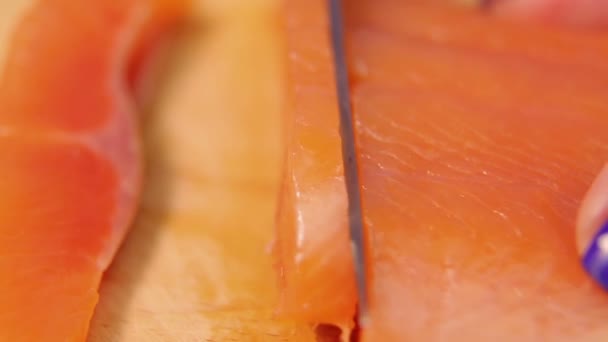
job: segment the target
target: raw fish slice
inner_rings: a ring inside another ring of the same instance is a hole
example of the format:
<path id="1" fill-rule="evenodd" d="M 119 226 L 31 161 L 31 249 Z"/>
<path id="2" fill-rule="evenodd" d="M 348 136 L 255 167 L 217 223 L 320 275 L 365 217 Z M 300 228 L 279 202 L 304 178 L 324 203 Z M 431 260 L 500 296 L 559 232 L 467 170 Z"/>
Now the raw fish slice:
<path id="1" fill-rule="evenodd" d="M 370 325 L 363 328 L 362 341 L 434 341 L 459 339 L 470 341 L 606 340 L 607 336 L 608 299 L 588 278 L 580 266 L 574 244 L 574 218 L 581 197 L 608 156 L 608 141 L 603 138 L 608 127 L 608 71 L 604 62 L 608 56 L 608 36 L 598 31 L 561 29 L 493 18 L 476 9 L 465 9 L 421 1 L 345 1 L 354 112 L 356 121 L 365 218 L 371 238 L 372 269 Z M 345 200 L 340 169 L 338 125 L 324 1 L 293 1 L 287 7 L 287 46 L 291 87 L 288 97 L 289 144 L 286 156 L 283 201 L 280 214 L 278 261 L 286 313 L 314 322 L 343 323 L 353 317 L 355 300 L 345 217 Z"/>
<path id="2" fill-rule="evenodd" d="M 280 280 L 281 300 L 278 311 L 281 316 L 312 322 L 331 323 L 347 328 L 353 324 L 352 319 L 355 312 L 355 293 L 353 264 L 348 243 L 345 212 L 346 200 L 342 176 L 340 142 L 331 55 L 328 46 L 326 9 L 324 1 L 297 1 L 286 1 L 284 10 L 287 52 L 285 117 L 287 146 L 279 208 L 277 238 L 274 248 Z"/>
<path id="3" fill-rule="evenodd" d="M 138 131 L 133 103 L 127 91 L 132 78 L 129 67 L 140 60 L 158 34 L 167 30 L 183 15 L 184 3 L 166 0 L 94 1 L 44 0 L 34 5 L 16 28 L 9 49 L 0 86 L 0 225 L 0 341 L 84 341 L 97 299 L 97 290 L 102 273 L 106 269 L 124 236 L 134 213 L 139 192 L 141 163 Z"/>

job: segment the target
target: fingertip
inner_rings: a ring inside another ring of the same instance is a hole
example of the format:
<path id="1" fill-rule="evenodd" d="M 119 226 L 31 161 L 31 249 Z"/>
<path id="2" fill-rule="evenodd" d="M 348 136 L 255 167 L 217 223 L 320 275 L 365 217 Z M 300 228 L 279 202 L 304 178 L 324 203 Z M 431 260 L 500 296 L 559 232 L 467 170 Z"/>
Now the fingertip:
<path id="1" fill-rule="evenodd" d="M 582 201 L 578 214 L 576 226 L 576 239 L 577 249 L 581 255 L 582 263 L 587 272 L 601 285 L 608 290 L 608 163 L 602 169 L 592 184 Z"/>
<path id="2" fill-rule="evenodd" d="M 490 11 L 505 17 L 523 18 L 556 23 L 559 24 L 589 27 L 593 27 L 597 26 L 602 27 L 608 25 L 608 2 L 604 0 L 488 0 Z"/>
<path id="3" fill-rule="evenodd" d="M 577 248 L 582 255 L 588 247 L 592 240 L 604 223 L 608 218 L 608 162 L 603 167 L 589 188 L 582 201 L 577 215 L 576 226 L 576 238 Z"/>
<path id="4" fill-rule="evenodd" d="M 595 279 L 595 281 L 605 289 L 608 290 L 608 224 L 605 224 L 601 226 L 592 239 L 582 256 L 582 264 L 591 277 Z"/>
<path id="5" fill-rule="evenodd" d="M 506 15 L 528 17 L 540 17 L 547 12 L 554 8 L 557 1 L 553 0 L 486 0 L 487 6 L 490 7 L 494 11 Z"/>

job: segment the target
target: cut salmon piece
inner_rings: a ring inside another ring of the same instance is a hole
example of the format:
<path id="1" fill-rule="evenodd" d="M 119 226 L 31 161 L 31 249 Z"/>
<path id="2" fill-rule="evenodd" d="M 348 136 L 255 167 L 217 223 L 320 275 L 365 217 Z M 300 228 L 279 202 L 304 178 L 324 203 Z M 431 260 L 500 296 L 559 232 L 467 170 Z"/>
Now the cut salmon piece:
<path id="1" fill-rule="evenodd" d="M 0 222 L 0 341 L 84 341 L 98 296 L 97 291 L 102 273 L 108 266 L 125 235 L 135 211 L 140 187 L 141 156 L 135 107 L 128 90 L 135 76 L 132 71 L 162 32 L 166 32 L 184 15 L 185 3 L 181 1 L 161 0 L 96 1 L 46 0 L 35 4 L 15 29 L 0 84 Z"/>
<path id="2" fill-rule="evenodd" d="M 361 341 L 440 341 L 456 339 L 470 341 L 607 340 L 608 299 L 587 276 L 578 262 L 574 239 L 574 222 L 577 206 L 590 183 L 608 157 L 608 102 L 605 95 L 608 90 L 608 35 L 604 32 L 519 22 L 491 17 L 477 8 L 468 9 L 430 1 L 358 0 L 345 1 L 346 33 L 361 179 L 362 198 L 371 264 L 369 324 L 362 328 Z M 352 260 L 349 246 L 337 108 L 325 1 L 292 0 L 286 3 L 286 37 L 289 83 L 286 112 L 288 143 L 278 222 L 276 254 L 283 299 L 278 312 L 312 322 L 325 322 L 344 325 L 353 320 L 356 304 Z"/>
<path id="3" fill-rule="evenodd" d="M 326 8 L 324 1 L 286 1 L 284 9 L 287 54 L 286 73 L 286 135 L 287 149 L 279 207 L 277 238 L 274 247 L 280 279 L 281 297 L 278 312 L 281 316 L 313 322 L 329 323 L 350 328 L 355 310 L 354 270 L 349 250 L 345 211 L 346 201 L 342 175 L 340 140 L 332 64 L 332 56 L 328 46 Z"/>

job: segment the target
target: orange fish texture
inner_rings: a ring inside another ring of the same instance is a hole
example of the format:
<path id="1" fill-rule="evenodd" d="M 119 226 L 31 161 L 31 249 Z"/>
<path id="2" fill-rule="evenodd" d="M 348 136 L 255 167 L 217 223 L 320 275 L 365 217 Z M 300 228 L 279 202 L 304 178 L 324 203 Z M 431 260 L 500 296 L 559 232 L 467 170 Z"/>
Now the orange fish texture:
<path id="1" fill-rule="evenodd" d="M 567 340 L 602 341 L 608 339 L 608 299 L 587 277 L 579 264 L 574 241 L 574 220 L 580 199 L 608 156 L 608 100 L 608 35 L 601 31 L 568 29 L 492 17 L 476 8 L 465 8 L 432 1 L 360 0 L 345 2 L 346 38 L 364 214 L 370 259 L 370 302 L 368 324 L 361 328 L 361 341 L 512 341 Z M 287 144 L 275 252 L 282 294 L 281 315 L 351 328 L 357 302 L 348 234 L 337 107 L 325 0 L 289 0 L 284 8 L 288 87 L 286 100 Z"/>
<path id="2" fill-rule="evenodd" d="M 174 24 L 182 14 L 185 3 L 166 0 L 88 1 L 44 0 L 34 5 L 16 28 L 13 35 L 0 84 L 0 260 L 0 341 L 84 341 L 98 296 L 97 291 L 102 273 L 108 266 L 125 234 L 134 213 L 140 188 L 140 146 L 135 106 L 130 92 L 140 60 L 156 38 Z"/>

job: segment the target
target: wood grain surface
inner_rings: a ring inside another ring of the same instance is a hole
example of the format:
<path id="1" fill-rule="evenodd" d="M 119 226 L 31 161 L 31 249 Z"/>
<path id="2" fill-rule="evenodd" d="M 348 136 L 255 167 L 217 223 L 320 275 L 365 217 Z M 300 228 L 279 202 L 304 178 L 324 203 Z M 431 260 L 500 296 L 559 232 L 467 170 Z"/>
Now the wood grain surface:
<path id="1" fill-rule="evenodd" d="M 100 300 L 91 328 L 90 342 L 160 341 L 314 341 L 310 327 L 272 320 L 272 305 L 277 296 L 271 258 L 267 251 L 273 232 L 275 200 L 278 184 L 281 143 L 280 138 L 281 58 L 277 0 L 197 0 L 192 22 L 171 51 L 168 67 L 159 81 L 149 109 L 142 113 L 146 148 L 146 173 L 144 197 L 138 218 L 102 284 Z M 14 23 L 33 0 L 0 1 L 0 56 L 4 54 L 5 44 Z"/>

